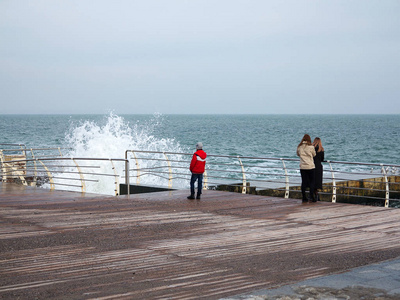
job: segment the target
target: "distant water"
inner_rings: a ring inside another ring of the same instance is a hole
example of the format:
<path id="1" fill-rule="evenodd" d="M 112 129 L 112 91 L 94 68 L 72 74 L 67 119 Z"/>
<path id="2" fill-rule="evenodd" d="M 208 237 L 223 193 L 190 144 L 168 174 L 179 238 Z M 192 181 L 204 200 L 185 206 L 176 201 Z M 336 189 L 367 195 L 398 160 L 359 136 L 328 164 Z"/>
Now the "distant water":
<path id="1" fill-rule="evenodd" d="M 193 152 L 196 141 L 202 141 L 205 149 L 209 154 L 296 158 L 296 148 L 305 132 L 313 138 L 317 136 L 321 138 L 324 146 L 326 159 L 339 161 L 400 164 L 400 115 L 156 115 L 111 115 L 0 115 L 0 143 L 22 143 L 30 147 L 73 147 L 75 155 L 101 157 L 122 157 L 126 149 L 134 149 L 177 152 Z"/>

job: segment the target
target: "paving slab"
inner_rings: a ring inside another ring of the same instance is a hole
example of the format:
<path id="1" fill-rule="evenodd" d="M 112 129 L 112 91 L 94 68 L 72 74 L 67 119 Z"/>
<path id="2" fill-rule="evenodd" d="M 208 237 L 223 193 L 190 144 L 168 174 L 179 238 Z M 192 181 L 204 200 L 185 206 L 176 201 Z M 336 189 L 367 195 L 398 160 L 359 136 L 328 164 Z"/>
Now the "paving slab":
<path id="1" fill-rule="evenodd" d="M 358 278 L 369 285 L 376 275 L 378 286 L 395 292 L 400 262 L 392 262 L 400 257 L 400 215 L 398 209 L 322 202 L 305 204 L 299 200 L 206 190 L 200 202 L 187 200 L 188 190 L 182 190 L 124 196 L 119 197 L 22 187 L 10 184 L 0 184 L 0 299 L 7 299 L 202 299 L 218 299 L 240 295 L 249 295 L 255 291 L 267 291 L 311 280 L 319 280 L 325 285 L 324 276 L 331 276 L 334 287 L 341 287 Z M 312 296 L 317 294 L 332 298 L 342 293 L 360 295 L 360 288 L 338 291 L 330 287 L 305 287 L 297 285 L 299 292 Z M 385 269 L 373 268 L 356 273 L 346 273 L 360 267 L 371 266 L 382 262 Z M 362 287 L 362 293 L 377 294 L 377 289 Z"/>
<path id="2" fill-rule="evenodd" d="M 353 269 L 347 272 L 301 281 L 274 289 L 268 289 L 258 290 L 251 293 L 223 298 L 223 300 L 259 300 L 263 299 L 268 300 L 283 299 L 281 300 L 300 299 L 337 300 L 346 299 L 357 300 L 374 299 L 379 300 L 400 299 L 400 258 Z"/>

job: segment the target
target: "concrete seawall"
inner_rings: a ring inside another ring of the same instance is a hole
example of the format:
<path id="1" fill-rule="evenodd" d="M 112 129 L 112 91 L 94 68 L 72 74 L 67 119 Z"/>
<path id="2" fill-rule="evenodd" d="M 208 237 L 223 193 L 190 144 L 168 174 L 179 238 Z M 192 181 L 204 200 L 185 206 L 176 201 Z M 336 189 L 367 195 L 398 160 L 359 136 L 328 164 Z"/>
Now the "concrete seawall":
<path id="1" fill-rule="evenodd" d="M 386 194 L 386 185 L 384 177 L 378 177 L 376 178 L 369 178 L 356 180 L 336 181 L 336 202 L 380 206 L 384 206 Z M 400 176 L 388 176 L 389 195 L 392 203 L 391 207 L 397 207 L 400 203 Z M 254 186 L 251 186 L 251 179 L 247 184 L 246 193 L 250 194 L 280 197 L 285 197 L 285 187 L 266 189 L 258 189 Z M 333 189 L 332 182 L 327 182 L 323 184 L 323 189 L 320 193 L 320 197 L 321 201 L 331 202 L 332 200 Z M 215 188 L 218 190 L 242 193 L 242 187 L 239 182 L 237 185 L 220 185 Z M 302 198 L 300 186 L 290 186 L 290 198 L 298 199 Z"/>

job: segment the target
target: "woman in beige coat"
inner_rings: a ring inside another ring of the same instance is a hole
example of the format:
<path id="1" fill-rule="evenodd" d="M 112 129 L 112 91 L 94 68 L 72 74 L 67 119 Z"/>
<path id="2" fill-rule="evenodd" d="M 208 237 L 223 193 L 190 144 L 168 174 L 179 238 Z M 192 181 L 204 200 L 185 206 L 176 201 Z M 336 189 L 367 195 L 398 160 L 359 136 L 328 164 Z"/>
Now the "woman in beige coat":
<path id="1" fill-rule="evenodd" d="M 315 170 L 314 159 L 313 159 L 316 154 L 314 146 L 312 144 L 310 136 L 307 134 L 305 134 L 297 148 L 297 154 L 300 158 L 300 170 L 302 181 L 301 187 L 302 195 L 302 202 L 308 202 L 306 195 L 306 190 L 308 186 L 310 189 L 310 197 L 312 202 L 316 202 L 314 192 L 314 178 Z"/>

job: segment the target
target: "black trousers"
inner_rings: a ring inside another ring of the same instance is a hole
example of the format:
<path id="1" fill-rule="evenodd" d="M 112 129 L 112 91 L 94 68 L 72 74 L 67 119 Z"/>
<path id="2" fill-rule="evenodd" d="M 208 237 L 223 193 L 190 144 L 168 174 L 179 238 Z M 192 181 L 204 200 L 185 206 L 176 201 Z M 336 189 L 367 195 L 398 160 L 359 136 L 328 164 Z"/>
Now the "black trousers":
<path id="1" fill-rule="evenodd" d="M 315 176 L 315 169 L 307 170 L 300 169 L 302 170 L 300 170 L 302 181 L 301 187 L 302 195 L 303 200 L 307 200 L 306 193 L 306 189 L 309 188 L 310 188 L 310 197 L 313 201 L 314 200 L 314 196 Z"/>

